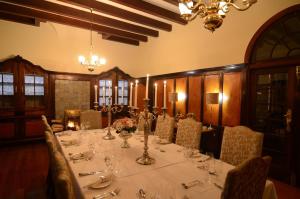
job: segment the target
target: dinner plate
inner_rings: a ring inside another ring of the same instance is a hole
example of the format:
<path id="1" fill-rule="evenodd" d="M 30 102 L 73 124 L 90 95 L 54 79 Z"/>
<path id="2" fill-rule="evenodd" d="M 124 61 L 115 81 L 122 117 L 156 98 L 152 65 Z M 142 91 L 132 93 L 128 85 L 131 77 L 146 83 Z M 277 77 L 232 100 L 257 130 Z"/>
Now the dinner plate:
<path id="1" fill-rule="evenodd" d="M 102 179 L 98 180 L 95 182 L 89 185 L 88 187 L 92 189 L 100 189 L 108 187 L 112 182 L 112 178 L 110 177 L 111 178 L 103 181 Z"/>

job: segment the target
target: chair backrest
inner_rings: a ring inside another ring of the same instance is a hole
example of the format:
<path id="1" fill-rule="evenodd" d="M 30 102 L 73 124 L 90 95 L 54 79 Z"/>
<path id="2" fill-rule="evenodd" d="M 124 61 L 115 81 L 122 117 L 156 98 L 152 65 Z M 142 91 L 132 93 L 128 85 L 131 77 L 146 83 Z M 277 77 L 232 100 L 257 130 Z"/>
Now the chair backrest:
<path id="1" fill-rule="evenodd" d="M 55 186 L 55 193 L 56 199 L 76 199 L 72 181 L 71 175 L 68 167 L 66 161 L 63 156 L 59 151 L 57 151 L 53 153 L 54 160 L 51 166 L 53 167 L 52 172 L 53 181 Z"/>
<path id="2" fill-rule="evenodd" d="M 251 158 L 247 160 L 233 169 L 228 172 L 225 182 L 223 191 L 220 199 L 262 199 L 263 194 L 271 160 L 270 156 L 263 157 L 265 158 L 257 157 Z"/>
<path id="3" fill-rule="evenodd" d="M 174 130 L 175 121 L 174 118 L 173 118 L 166 114 L 165 116 L 159 115 L 157 118 L 156 126 L 154 134 L 158 136 L 160 137 L 158 138 L 169 140 L 167 141 L 172 142 Z"/>
<path id="4" fill-rule="evenodd" d="M 83 129 L 98 129 L 102 128 L 102 120 L 101 113 L 100 111 L 90 110 L 85 110 L 87 111 L 82 111 L 80 114 L 80 128 Z"/>
<path id="5" fill-rule="evenodd" d="M 137 127 L 138 131 L 144 131 L 144 126 L 145 122 L 144 115 L 145 113 L 144 112 L 140 112 L 139 114 L 138 123 Z M 149 119 L 148 119 L 150 131 L 151 131 L 152 121 L 153 114 L 152 113 L 148 113 L 148 115 Z"/>
<path id="6" fill-rule="evenodd" d="M 247 127 L 243 126 L 238 126 L 234 127 L 225 127 L 222 142 L 220 159 L 230 164 L 235 165 L 235 166 L 252 157 L 254 157 L 261 156 L 263 141 L 263 134 L 258 132 L 253 131 Z"/>
<path id="7" fill-rule="evenodd" d="M 202 124 L 199 122 L 198 122 L 192 118 L 188 117 L 190 118 L 188 118 L 181 120 L 177 123 L 177 127 L 176 144 L 181 145 L 187 147 L 191 147 L 195 149 L 199 149 L 200 145 L 201 133 Z"/>
<path id="8" fill-rule="evenodd" d="M 41 116 L 44 126 L 44 130 L 47 131 L 45 130 L 52 132 L 52 129 L 47 120 L 46 116 L 44 115 Z"/>
<path id="9" fill-rule="evenodd" d="M 58 149 L 58 147 L 55 139 L 53 133 L 49 131 L 45 131 L 45 137 L 48 149 L 50 155 L 51 157 L 51 153 L 57 151 Z"/>

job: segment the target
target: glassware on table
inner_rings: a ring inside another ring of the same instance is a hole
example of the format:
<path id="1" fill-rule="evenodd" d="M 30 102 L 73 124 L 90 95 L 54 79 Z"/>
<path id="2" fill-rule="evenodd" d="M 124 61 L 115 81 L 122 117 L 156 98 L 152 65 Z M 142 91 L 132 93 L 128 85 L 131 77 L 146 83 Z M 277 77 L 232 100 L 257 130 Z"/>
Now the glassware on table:
<path id="1" fill-rule="evenodd" d="M 121 131 L 119 134 L 119 138 L 120 136 L 123 140 L 123 143 L 121 144 L 121 148 L 130 148 L 130 146 L 127 140 L 132 137 L 132 133 L 125 131 Z"/>

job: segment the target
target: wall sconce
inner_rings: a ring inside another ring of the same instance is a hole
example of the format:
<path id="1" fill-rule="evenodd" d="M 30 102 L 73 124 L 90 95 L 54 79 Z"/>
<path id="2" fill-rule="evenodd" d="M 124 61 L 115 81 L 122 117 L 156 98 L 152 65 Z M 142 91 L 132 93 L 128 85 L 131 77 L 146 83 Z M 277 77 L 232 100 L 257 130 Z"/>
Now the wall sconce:
<path id="1" fill-rule="evenodd" d="M 178 101 L 184 101 L 186 98 L 186 94 L 182 92 L 179 92 L 178 95 Z"/>
<path id="2" fill-rule="evenodd" d="M 210 112 L 211 116 L 210 125 L 208 129 L 210 129 L 208 130 L 212 129 L 211 125 L 212 121 L 212 109 L 213 105 L 218 104 L 219 104 L 219 93 L 207 93 L 206 96 L 206 104 L 210 105 L 211 106 L 211 110 Z"/>
<path id="3" fill-rule="evenodd" d="M 169 102 L 174 103 L 178 101 L 178 93 L 174 92 L 170 92 L 169 94 L 168 92 Z"/>
<path id="4" fill-rule="evenodd" d="M 220 93 L 219 96 L 219 102 L 224 102 L 228 101 L 229 97 L 225 94 L 224 93 Z"/>

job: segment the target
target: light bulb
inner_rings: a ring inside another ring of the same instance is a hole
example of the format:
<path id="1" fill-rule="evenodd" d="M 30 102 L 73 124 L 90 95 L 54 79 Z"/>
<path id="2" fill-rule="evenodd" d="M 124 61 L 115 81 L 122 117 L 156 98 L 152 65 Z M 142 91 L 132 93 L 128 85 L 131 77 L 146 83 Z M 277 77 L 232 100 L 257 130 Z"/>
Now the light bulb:
<path id="1" fill-rule="evenodd" d="M 79 62 L 82 64 L 85 62 L 85 57 L 81 55 L 78 57 Z"/>

